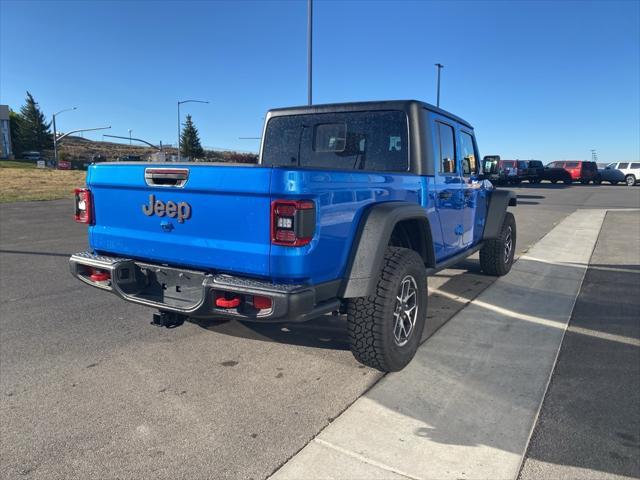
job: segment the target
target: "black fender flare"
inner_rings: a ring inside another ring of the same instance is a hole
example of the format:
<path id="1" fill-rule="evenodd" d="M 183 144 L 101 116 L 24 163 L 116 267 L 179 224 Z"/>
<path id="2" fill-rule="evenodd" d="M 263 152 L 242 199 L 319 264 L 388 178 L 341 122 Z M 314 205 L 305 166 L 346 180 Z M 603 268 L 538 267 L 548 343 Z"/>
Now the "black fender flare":
<path id="1" fill-rule="evenodd" d="M 421 237 L 420 242 L 422 252 L 418 252 L 423 258 L 425 265 L 435 264 L 435 256 L 429 221 L 424 207 L 414 203 L 397 201 L 374 204 L 364 213 L 359 223 L 357 231 L 352 244 L 345 274 L 338 293 L 339 298 L 353 298 L 371 295 L 375 293 L 375 289 L 382 267 L 384 256 L 394 228 L 399 222 L 407 220 L 417 220 Z"/>
<path id="2" fill-rule="evenodd" d="M 486 220 L 483 233 L 483 240 L 489 240 L 497 238 L 500 233 L 508 206 L 517 206 L 517 195 L 511 190 L 494 189 L 491 193 L 488 205 Z"/>

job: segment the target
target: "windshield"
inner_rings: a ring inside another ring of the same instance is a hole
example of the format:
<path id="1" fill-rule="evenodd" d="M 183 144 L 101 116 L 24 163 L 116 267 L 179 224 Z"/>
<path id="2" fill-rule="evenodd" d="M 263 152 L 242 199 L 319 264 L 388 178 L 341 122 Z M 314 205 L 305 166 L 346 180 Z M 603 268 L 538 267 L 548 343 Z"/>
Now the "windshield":
<path id="1" fill-rule="evenodd" d="M 266 130 L 261 163 L 268 166 L 294 166 L 314 168 L 350 170 L 355 169 L 381 171 L 407 171 L 409 167 L 407 116 L 403 111 L 370 111 L 366 112 L 354 112 L 294 115 L 275 117 L 268 122 Z"/>

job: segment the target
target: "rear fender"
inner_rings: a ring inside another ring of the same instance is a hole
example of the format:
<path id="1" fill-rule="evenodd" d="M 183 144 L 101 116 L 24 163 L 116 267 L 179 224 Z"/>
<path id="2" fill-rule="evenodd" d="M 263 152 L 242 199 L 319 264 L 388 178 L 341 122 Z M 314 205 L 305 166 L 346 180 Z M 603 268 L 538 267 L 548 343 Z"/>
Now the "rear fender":
<path id="1" fill-rule="evenodd" d="M 338 295 L 342 298 L 352 298 L 373 295 L 382 266 L 385 253 L 395 226 L 400 222 L 407 220 L 416 220 L 420 237 L 418 252 L 422 257 L 425 264 L 429 267 L 435 265 L 435 256 L 431 234 L 431 228 L 424 208 L 416 204 L 405 202 L 387 202 L 374 205 L 363 215 L 352 244 L 347 270 Z"/>

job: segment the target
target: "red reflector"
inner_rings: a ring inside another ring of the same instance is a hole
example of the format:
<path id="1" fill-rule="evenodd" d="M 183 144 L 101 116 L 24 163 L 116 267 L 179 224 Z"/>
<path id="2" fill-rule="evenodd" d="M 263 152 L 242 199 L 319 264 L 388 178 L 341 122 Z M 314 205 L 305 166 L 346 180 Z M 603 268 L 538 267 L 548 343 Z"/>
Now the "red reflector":
<path id="1" fill-rule="evenodd" d="M 259 296 L 254 296 L 253 303 L 253 304 L 256 309 L 270 309 L 272 305 L 272 303 L 271 298 Z"/>
<path id="2" fill-rule="evenodd" d="M 104 272 L 96 270 L 93 271 L 95 272 L 91 274 L 90 279 L 93 281 L 98 282 L 110 280 L 110 275 L 108 272 Z"/>
<path id="3" fill-rule="evenodd" d="M 239 297 L 235 297 L 231 299 L 227 299 L 223 297 L 220 297 L 216 299 L 216 306 L 223 308 L 235 308 L 239 306 L 241 302 L 240 298 Z"/>

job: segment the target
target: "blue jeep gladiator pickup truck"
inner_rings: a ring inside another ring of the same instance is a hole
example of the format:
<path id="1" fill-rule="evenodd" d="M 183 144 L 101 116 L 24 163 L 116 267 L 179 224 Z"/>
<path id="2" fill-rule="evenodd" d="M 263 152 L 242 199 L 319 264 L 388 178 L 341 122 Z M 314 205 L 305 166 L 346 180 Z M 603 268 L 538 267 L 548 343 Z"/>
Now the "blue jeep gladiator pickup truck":
<path id="1" fill-rule="evenodd" d="M 76 190 L 75 220 L 88 224 L 89 250 L 70 257 L 71 273 L 86 284 L 111 292 L 128 301 L 158 309 L 153 321 L 167 326 L 181 323 L 187 317 L 233 319 L 260 322 L 300 322 L 329 313 L 346 313 L 352 352 L 358 361 L 382 371 L 399 371 L 412 359 L 420 343 L 427 316 L 427 276 L 479 251 L 482 270 L 489 275 L 504 275 L 512 268 L 517 233 L 514 217 L 506 208 L 517 200 L 511 191 L 495 190 L 482 171 L 473 128 L 469 123 L 443 110 L 418 101 L 385 101 L 308 106 L 270 110 L 266 117 L 259 160 L 257 165 L 194 163 L 104 163 L 89 166 L 85 188 Z"/>

